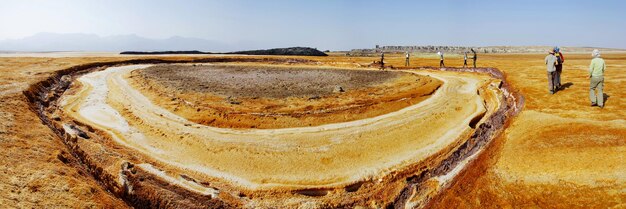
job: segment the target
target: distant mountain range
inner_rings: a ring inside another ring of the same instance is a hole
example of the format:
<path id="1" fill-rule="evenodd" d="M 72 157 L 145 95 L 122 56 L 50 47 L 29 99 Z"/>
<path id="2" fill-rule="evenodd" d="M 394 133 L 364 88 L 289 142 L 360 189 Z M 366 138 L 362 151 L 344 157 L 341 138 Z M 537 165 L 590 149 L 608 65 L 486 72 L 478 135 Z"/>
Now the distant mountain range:
<path id="1" fill-rule="evenodd" d="M 122 51 L 164 51 L 187 50 L 198 50 L 214 52 L 230 51 L 234 49 L 232 46 L 218 42 L 204 39 L 175 36 L 165 39 L 153 39 L 132 35 L 99 36 L 93 34 L 73 33 L 69 34 L 49 33 L 38 33 L 38 34 L 20 39 L 0 40 L 0 51 L 22 51 L 31 52 L 54 51 L 107 51 L 111 52 Z"/>

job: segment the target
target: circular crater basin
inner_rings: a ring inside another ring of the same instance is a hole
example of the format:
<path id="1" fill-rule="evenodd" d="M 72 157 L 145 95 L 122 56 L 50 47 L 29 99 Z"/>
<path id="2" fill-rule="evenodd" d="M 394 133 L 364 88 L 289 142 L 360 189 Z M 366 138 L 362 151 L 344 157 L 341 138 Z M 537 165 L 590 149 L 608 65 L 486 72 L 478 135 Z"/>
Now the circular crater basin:
<path id="1" fill-rule="evenodd" d="M 306 67 L 243 65 L 207 65 L 159 65 L 133 71 L 129 79 L 134 88 L 138 89 L 156 104 L 196 123 L 223 128 L 249 128 L 266 129 L 313 126 L 350 121 L 373 117 L 395 111 L 417 103 L 427 98 L 443 83 L 435 78 L 405 72 L 340 69 L 325 67 Z"/>
<path id="2" fill-rule="evenodd" d="M 299 206 L 306 202 L 323 205 L 350 204 L 364 201 L 389 202 L 398 197 L 408 181 L 428 167 L 435 167 L 442 163 L 470 137 L 477 125 L 500 107 L 498 81 L 481 74 L 434 71 L 382 72 L 374 70 L 364 70 L 306 67 L 227 65 L 133 65 L 112 67 L 80 76 L 60 99 L 58 123 L 73 140 L 89 131 L 91 138 L 77 141 L 82 153 L 90 156 L 90 162 L 103 166 L 102 172 L 111 174 L 116 185 L 154 185 L 167 188 L 166 194 L 198 195 L 233 205 L 243 204 L 250 208 L 260 207 Z M 138 192 L 142 187 L 135 186 L 124 191 Z M 214 117 L 215 122 L 207 123 L 202 117 Z M 342 85 L 344 92 L 334 91 L 336 85 Z M 151 198 L 156 190 L 145 190 Z M 220 112 L 225 116 L 215 117 L 211 113 Z M 278 120 L 279 126 L 271 123 Z"/>

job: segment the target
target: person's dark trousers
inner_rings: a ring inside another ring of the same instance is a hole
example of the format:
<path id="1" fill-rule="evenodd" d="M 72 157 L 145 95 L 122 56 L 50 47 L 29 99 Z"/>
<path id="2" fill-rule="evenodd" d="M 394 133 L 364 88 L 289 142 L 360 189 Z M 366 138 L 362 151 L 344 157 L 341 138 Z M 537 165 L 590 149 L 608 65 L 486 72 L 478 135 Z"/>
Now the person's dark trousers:
<path id="1" fill-rule="evenodd" d="M 548 82 L 549 86 L 549 90 L 550 94 L 552 94 L 556 92 L 555 80 L 556 76 L 556 71 L 552 72 L 547 72 Z"/>
<path id="2" fill-rule="evenodd" d="M 444 62 L 443 60 L 440 60 L 440 67 L 443 67 L 441 68 L 445 67 Z"/>
<path id="3" fill-rule="evenodd" d="M 474 58 L 473 63 L 474 68 L 476 68 L 476 60 Z"/>
<path id="4" fill-rule="evenodd" d="M 464 62 L 463 67 L 466 68 L 467 66 L 467 60 L 464 60 Z"/>
<path id="5" fill-rule="evenodd" d="M 405 66 L 409 66 L 409 59 L 406 59 L 405 64 Z"/>
<path id="6" fill-rule="evenodd" d="M 555 82 L 556 80 L 555 84 L 557 89 L 560 89 L 562 84 L 561 85 L 561 81 L 562 67 L 563 69 L 562 63 L 561 65 L 557 65 L 555 66 L 556 68 L 556 77 Z"/>

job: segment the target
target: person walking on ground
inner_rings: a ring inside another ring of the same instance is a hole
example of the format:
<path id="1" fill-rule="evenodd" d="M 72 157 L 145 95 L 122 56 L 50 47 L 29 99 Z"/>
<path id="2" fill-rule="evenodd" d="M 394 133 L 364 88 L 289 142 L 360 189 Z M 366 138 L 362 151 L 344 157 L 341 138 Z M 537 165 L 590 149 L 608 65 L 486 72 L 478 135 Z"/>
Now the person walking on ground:
<path id="1" fill-rule="evenodd" d="M 557 62 L 557 58 L 556 58 L 554 50 L 550 50 L 548 55 L 545 58 L 545 63 L 547 66 L 547 74 L 550 94 L 554 94 L 556 90 L 555 88 L 555 84 L 556 70 L 555 65 Z"/>
<path id="2" fill-rule="evenodd" d="M 444 55 L 442 51 L 438 51 L 437 53 L 440 57 L 440 68 L 445 68 L 444 59 Z"/>
<path id="3" fill-rule="evenodd" d="M 599 106 L 600 108 L 604 108 L 604 97 L 603 93 L 604 79 L 604 72 L 606 68 L 605 62 L 600 56 L 600 50 L 594 49 L 592 53 L 593 58 L 590 65 L 589 69 L 590 87 L 590 94 L 591 106 Z M 595 90 L 597 89 L 597 95 Z"/>
<path id="4" fill-rule="evenodd" d="M 409 67 L 408 66 L 411 64 L 409 63 L 410 55 L 408 51 L 407 51 L 405 56 L 406 56 L 405 66 Z"/>
<path id="5" fill-rule="evenodd" d="M 473 58 L 472 56 L 473 62 L 473 67 L 476 68 L 477 55 L 474 49 L 472 48 L 471 50 L 473 54 Z"/>
<path id="6" fill-rule="evenodd" d="M 380 69 L 383 70 L 384 70 L 384 52 L 381 52 L 381 56 L 380 65 L 381 66 Z"/>
<path id="7" fill-rule="evenodd" d="M 468 59 L 467 55 L 467 51 L 465 52 L 464 53 L 464 61 L 463 68 L 466 68 L 467 66 L 467 57 Z"/>
<path id="8" fill-rule="evenodd" d="M 563 66 L 564 60 L 565 60 L 562 53 L 560 52 L 560 48 L 558 47 L 554 47 L 555 55 L 557 58 L 556 72 L 556 79 L 555 86 L 556 84 L 556 89 L 560 89 L 562 84 L 561 83 L 561 77 Z"/>

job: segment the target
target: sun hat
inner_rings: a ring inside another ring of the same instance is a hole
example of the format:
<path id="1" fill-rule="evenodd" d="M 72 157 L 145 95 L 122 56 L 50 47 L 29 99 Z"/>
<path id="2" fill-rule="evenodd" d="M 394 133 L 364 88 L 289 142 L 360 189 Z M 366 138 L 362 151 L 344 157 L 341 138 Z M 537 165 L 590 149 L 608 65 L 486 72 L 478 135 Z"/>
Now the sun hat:
<path id="1" fill-rule="evenodd" d="M 595 57 L 599 57 L 600 55 L 600 51 L 598 49 L 594 49 L 592 52 L 592 56 Z"/>

